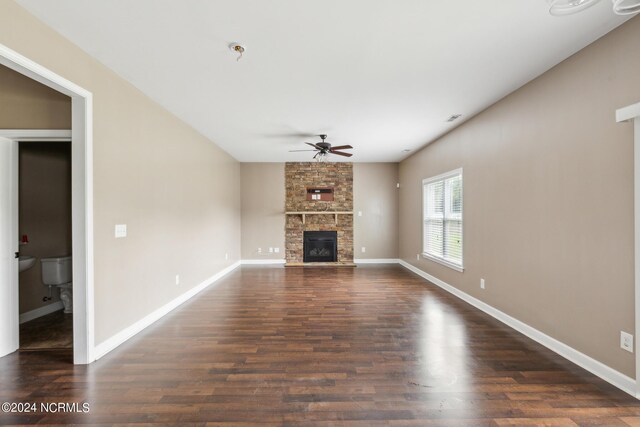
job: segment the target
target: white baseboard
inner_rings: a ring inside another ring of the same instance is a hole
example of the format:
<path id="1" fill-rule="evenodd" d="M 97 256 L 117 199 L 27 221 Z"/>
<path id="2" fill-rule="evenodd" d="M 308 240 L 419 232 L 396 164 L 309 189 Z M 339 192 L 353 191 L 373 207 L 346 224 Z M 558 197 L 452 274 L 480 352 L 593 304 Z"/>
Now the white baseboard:
<path id="1" fill-rule="evenodd" d="M 285 264 L 287 260 L 281 259 L 248 259 L 246 260 L 242 260 L 241 263 L 243 265 L 262 265 L 281 264 Z M 353 263 L 368 264 L 395 264 L 399 263 L 399 259 L 355 259 Z"/>
<path id="2" fill-rule="evenodd" d="M 64 309 L 63 301 L 58 301 L 24 313 L 19 315 L 19 323 L 21 324 L 52 313 L 60 310 Z"/>
<path id="3" fill-rule="evenodd" d="M 497 309 L 462 291 L 402 260 L 398 262 L 404 267 L 415 273 L 498 320 L 558 354 L 604 380 L 635 397 L 635 380 L 584 354 Z"/>
<path id="4" fill-rule="evenodd" d="M 240 261 L 242 265 L 262 265 L 281 264 L 285 264 L 285 259 L 245 259 L 247 260 L 242 260 Z"/>
<path id="5" fill-rule="evenodd" d="M 393 258 L 371 258 L 369 259 L 354 259 L 353 262 L 357 264 L 398 264 L 400 260 Z M 244 259 L 241 261 L 242 265 L 257 265 L 280 264 L 285 264 L 287 260 L 281 259 Z"/>
<path id="6" fill-rule="evenodd" d="M 95 346 L 93 354 L 96 360 L 102 357 L 170 312 L 224 276 L 240 266 L 240 261 L 238 261 L 207 279 L 163 306 L 157 309 L 143 318 L 101 343 Z"/>
<path id="7" fill-rule="evenodd" d="M 399 259 L 354 259 L 354 263 L 359 264 L 397 264 L 399 263 Z"/>

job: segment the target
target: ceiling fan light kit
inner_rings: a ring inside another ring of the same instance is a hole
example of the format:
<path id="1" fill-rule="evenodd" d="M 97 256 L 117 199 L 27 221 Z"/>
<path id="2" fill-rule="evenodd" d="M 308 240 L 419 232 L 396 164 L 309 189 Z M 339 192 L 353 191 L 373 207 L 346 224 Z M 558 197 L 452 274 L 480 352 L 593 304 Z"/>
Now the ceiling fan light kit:
<path id="1" fill-rule="evenodd" d="M 592 6 L 599 2 L 601 0 L 549 0 L 549 13 L 554 16 L 562 16 L 574 14 L 587 9 Z"/>
<path id="2" fill-rule="evenodd" d="M 554 16 L 562 16 L 571 15 L 587 9 L 599 2 L 601 0 L 548 0 L 549 6 L 549 13 Z M 640 12 L 640 0 L 612 0 L 613 8 L 613 12 L 618 15 L 631 15 Z"/>
<path id="3" fill-rule="evenodd" d="M 621 15 L 629 15 L 634 14 L 640 12 L 640 0 L 613 0 L 613 9 L 616 14 Z"/>

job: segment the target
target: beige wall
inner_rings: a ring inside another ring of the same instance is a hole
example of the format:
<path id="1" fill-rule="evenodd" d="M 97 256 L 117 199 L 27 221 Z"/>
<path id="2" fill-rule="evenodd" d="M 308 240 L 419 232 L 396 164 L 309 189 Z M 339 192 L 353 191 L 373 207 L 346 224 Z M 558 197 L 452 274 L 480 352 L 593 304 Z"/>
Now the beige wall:
<path id="1" fill-rule="evenodd" d="M 353 163 L 354 207 L 354 225 L 355 259 L 398 258 L 398 211 L 397 206 L 398 191 L 396 187 L 398 180 L 398 163 Z M 242 163 L 242 259 L 284 259 L 284 214 L 285 198 L 284 163 Z M 268 254 L 268 247 L 280 247 L 281 254 Z M 263 248 L 263 254 L 258 256 L 257 247 Z M 357 217 L 357 211 L 363 211 L 363 217 Z M 366 253 L 361 253 L 361 246 L 366 246 Z M 268 194 L 261 187 L 266 185 L 269 190 Z"/>
<path id="2" fill-rule="evenodd" d="M 36 265 L 20 274 L 19 281 L 19 310 L 20 314 L 48 305 L 59 300 L 59 290 L 52 287 L 52 300 L 44 302 L 41 299 L 49 294 L 48 288 L 42 284 L 40 258 L 70 255 L 72 247 L 71 242 L 71 147 L 69 142 L 20 142 L 19 147 L 19 236 L 28 235 L 29 244 L 20 246 L 20 255 L 30 255 L 37 258 Z"/>
<path id="3" fill-rule="evenodd" d="M 95 309 L 96 344 L 100 343 L 238 260 L 240 255 L 240 164 L 207 139 L 152 101 L 131 85 L 36 19 L 12 1 L 2 1 L 0 5 L 0 43 L 46 67 L 93 93 L 94 107 L 94 161 Z M 128 238 L 114 239 L 114 224 L 128 224 Z M 175 284 L 175 274 L 180 274 L 180 285 Z"/>
<path id="4" fill-rule="evenodd" d="M 615 124 L 615 109 L 640 101 L 640 53 L 637 42 L 640 38 L 640 18 L 635 18 L 401 163 L 400 168 L 400 253 L 404 260 L 512 316 L 625 374 L 634 378 L 634 355 L 619 348 L 620 330 L 634 333 L 633 246 L 633 132 L 631 124 Z M 416 254 L 421 252 L 421 180 L 460 167 L 464 167 L 464 274 L 426 260 L 416 261 Z M 479 288 L 480 278 L 486 278 L 486 291 Z"/>
<path id="5" fill-rule="evenodd" d="M 285 217 L 284 213 L 285 201 L 285 182 L 284 163 L 241 163 L 242 225 L 242 259 L 250 260 L 267 259 L 285 259 Z M 279 248 L 279 253 L 268 253 L 270 248 Z M 257 252 L 259 247 L 262 252 Z"/>
<path id="6" fill-rule="evenodd" d="M 359 259 L 394 259 L 398 257 L 398 163 L 354 163 L 354 247 L 354 258 Z M 362 247 L 366 247 L 366 252 L 362 253 Z M 358 216 L 360 211 L 363 216 Z"/>
<path id="7" fill-rule="evenodd" d="M 0 65 L 0 129 L 71 129 L 71 99 L 62 94 L 12 70 Z"/>

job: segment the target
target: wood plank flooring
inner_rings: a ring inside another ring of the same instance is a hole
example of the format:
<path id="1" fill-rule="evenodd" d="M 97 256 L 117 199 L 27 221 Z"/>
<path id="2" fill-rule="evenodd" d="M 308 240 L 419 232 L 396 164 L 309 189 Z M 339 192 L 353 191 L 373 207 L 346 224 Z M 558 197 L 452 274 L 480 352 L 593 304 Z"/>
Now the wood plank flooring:
<path id="1" fill-rule="evenodd" d="M 64 413 L 0 414 L 0 424 L 58 423 L 95 424 L 119 423 L 251 426 L 257 425 L 400 426 L 640 426 L 640 403 L 636 400 L 399 266 L 363 266 L 353 269 L 243 266 L 89 367 L 71 365 L 71 352 L 19 352 L 0 359 L 0 401 L 90 403 L 89 413 Z"/>
<path id="2" fill-rule="evenodd" d="M 73 349 L 73 316 L 71 313 L 65 314 L 62 309 L 55 312 L 24 323 L 20 325 L 20 350 L 66 349 Z"/>

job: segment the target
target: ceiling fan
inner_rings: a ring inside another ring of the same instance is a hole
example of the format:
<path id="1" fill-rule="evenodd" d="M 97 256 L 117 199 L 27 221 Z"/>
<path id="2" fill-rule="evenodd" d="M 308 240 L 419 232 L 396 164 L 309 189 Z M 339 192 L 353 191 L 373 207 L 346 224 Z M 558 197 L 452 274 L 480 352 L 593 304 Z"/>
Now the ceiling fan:
<path id="1" fill-rule="evenodd" d="M 327 134 L 322 134 L 318 135 L 322 141 L 314 144 L 315 143 L 304 142 L 308 145 L 315 148 L 312 150 L 289 150 L 289 152 L 318 151 L 313 157 L 313 159 L 326 159 L 327 154 L 334 154 L 347 157 L 351 157 L 353 153 L 348 153 L 337 150 L 352 149 L 353 147 L 349 145 L 345 145 L 332 147 L 330 143 L 326 142 Z"/>

